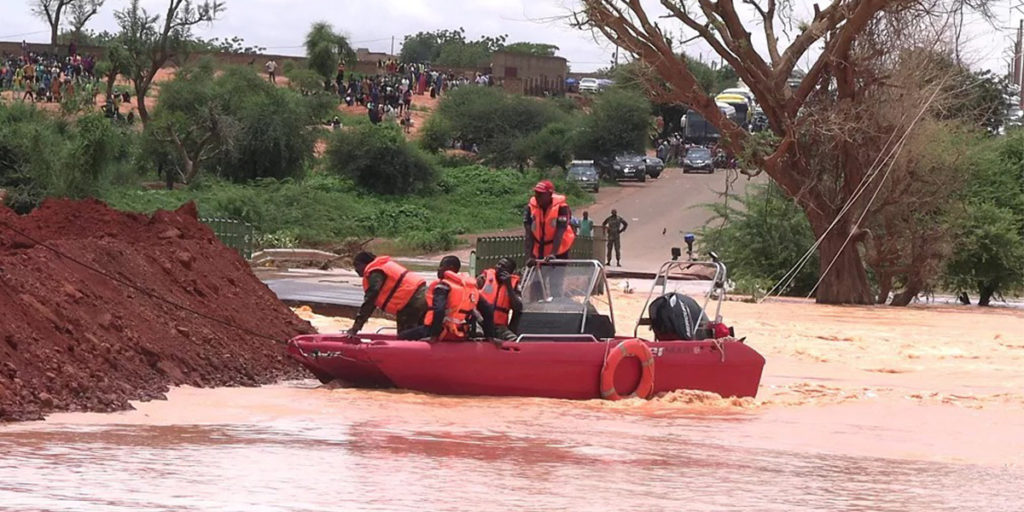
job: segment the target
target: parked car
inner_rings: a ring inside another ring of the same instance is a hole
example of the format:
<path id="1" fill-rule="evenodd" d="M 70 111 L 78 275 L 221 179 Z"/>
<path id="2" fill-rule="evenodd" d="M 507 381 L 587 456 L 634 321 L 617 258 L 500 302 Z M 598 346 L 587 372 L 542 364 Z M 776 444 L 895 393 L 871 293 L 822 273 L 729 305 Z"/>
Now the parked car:
<path id="1" fill-rule="evenodd" d="M 597 93 L 599 89 L 599 84 L 597 79 L 593 78 L 584 78 L 580 80 L 578 88 L 580 93 Z"/>
<path id="2" fill-rule="evenodd" d="M 569 182 L 575 182 L 582 189 L 598 193 L 600 186 L 600 180 L 594 161 L 580 160 L 573 160 L 569 167 L 567 178 Z"/>
<path id="3" fill-rule="evenodd" d="M 683 159 L 683 163 L 682 167 L 684 173 L 691 171 L 702 171 L 708 173 L 714 173 L 713 155 L 709 149 L 702 147 L 693 147 L 688 149 Z"/>
<path id="4" fill-rule="evenodd" d="M 647 177 L 646 166 L 643 155 L 636 155 L 624 154 L 616 157 L 610 161 L 610 169 L 605 171 L 606 175 L 617 181 L 630 180 L 635 180 L 641 182 L 645 182 Z"/>
<path id="5" fill-rule="evenodd" d="M 660 158 L 648 156 L 644 158 L 646 173 L 649 177 L 657 179 L 663 171 L 665 166 L 663 161 Z"/>

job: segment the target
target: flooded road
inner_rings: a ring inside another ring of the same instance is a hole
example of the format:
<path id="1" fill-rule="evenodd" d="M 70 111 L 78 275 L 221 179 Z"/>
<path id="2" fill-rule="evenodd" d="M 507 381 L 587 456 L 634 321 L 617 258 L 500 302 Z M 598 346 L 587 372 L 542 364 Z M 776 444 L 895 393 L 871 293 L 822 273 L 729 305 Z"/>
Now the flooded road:
<path id="1" fill-rule="evenodd" d="M 232 511 L 441 510 L 929 510 L 1024 510 L 1023 417 L 943 406 L 916 406 L 915 413 L 890 422 L 886 404 L 862 403 L 831 407 L 776 407 L 743 401 L 672 395 L 651 401 L 581 402 L 535 399 L 441 397 L 405 392 L 321 388 L 311 380 L 255 389 L 174 389 L 167 400 L 136 404 L 139 410 L 113 414 L 61 414 L 42 422 L 0 427 L 0 510 L 228 510 Z"/>

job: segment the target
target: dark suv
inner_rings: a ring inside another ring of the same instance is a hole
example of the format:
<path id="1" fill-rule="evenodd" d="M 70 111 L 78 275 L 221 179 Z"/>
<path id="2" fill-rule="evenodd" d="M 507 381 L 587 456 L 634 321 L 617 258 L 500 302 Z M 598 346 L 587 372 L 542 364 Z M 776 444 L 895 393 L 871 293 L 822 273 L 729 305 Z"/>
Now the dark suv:
<path id="1" fill-rule="evenodd" d="M 597 162 L 598 168 L 602 176 L 618 181 L 629 180 L 635 180 L 641 182 L 645 182 L 647 177 L 646 166 L 643 156 L 639 155 L 627 155 L 619 155 L 613 159 L 604 159 Z"/>

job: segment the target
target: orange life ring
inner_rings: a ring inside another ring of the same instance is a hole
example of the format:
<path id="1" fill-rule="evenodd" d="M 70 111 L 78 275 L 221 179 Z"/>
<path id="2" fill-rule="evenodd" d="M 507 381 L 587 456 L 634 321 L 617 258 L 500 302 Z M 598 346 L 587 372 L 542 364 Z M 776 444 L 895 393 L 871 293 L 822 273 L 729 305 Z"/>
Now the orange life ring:
<path id="1" fill-rule="evenodd" d="M 618 344 L 607 356 L 600 378 L 600 387 L 602 399 L 614 400 L 637 397 L 647 398 L 652 394 L 654 387 L 654 357 L 649 347 L 640 339 L 629 339 Z M 640 360 L 642 368 L 642 375 L 639 383 L 632 393 L 622 396 L 615 388 L 615 374 L 618 366 L 626 357 L 635 357 Z"/>

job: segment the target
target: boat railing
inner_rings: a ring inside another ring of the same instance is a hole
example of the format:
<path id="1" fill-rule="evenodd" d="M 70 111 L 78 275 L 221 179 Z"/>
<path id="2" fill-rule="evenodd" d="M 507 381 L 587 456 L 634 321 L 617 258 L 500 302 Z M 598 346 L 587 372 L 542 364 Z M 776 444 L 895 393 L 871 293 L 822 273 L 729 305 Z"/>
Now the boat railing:
<path id="1" fill-rule="evenodd" d="M 715 272 L 710 289 L 706 292 L 704 301 L 701 309 L 703 316 L 707 316 L 707 307 L 713 297 L 716 301 L 716 310 L 713 318 L 714 322 L 721 322 L 721 308 L 725 298 L 725 285 L 727 278 L 727 268 L 715 253 L 711 253 L 712 260 L 708 261 L 682 260 L 674 260 L 663 263 L 658 272 L 634 328 L 634 336 L 638 336 L 639 326 L 651 326 L 651 321 L 648 309 L 659 287 L 661 289 L 657 296 L 664 296 L 668 290 L 668 282 L 673 272 L 683 273 L 690 268 L 696 266 L 714 267 Z M 700 317 L 694 319 L 695 324 L 691 329 L 696 330 L 699 325 Z"/>
<path id="2" fill-rule="evenodd" d="M 520 334 L 515 340 L 516 344 L 525 341 L 547 341 L 552 340 L 564 342 L 569 341 L 598 342 L 599 340 L 592 335 L 588 334 Z"/>

